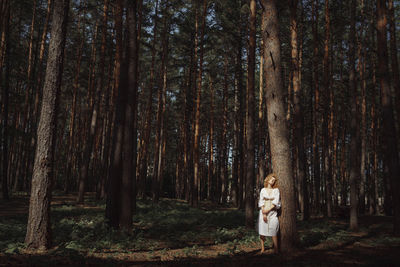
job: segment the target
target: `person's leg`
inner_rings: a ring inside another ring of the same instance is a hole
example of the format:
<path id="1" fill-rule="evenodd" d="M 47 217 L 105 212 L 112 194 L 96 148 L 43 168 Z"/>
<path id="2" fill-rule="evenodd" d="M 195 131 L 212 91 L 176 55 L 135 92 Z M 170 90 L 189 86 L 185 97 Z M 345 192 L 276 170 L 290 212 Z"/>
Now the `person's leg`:
<path id="1" fill-rule="evenodd" d="M 261 235 L 260 236 L 261 250 L 261 252 L 262 254 L 265 250 L 264 241 L 265 243 L 265 236 Z"/>
<path id="2" fill-rule="evenodd" d="M 278 253 L 278 237 L 276 236 L 272 236 L 273 245 L 274 253 Z"/>

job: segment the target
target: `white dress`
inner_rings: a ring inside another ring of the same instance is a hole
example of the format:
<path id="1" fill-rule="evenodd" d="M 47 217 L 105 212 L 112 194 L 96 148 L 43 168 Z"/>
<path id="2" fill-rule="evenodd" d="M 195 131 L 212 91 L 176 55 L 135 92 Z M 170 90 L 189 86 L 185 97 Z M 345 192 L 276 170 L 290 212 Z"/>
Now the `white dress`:
<path id="1" fill-rule="evenodd" d="M 258 231 L 259 235 L 266 236 L 277 236 L 279 229 L 279 221 L 277 215 L 277 211 L 281 206 L 279 189 L 277 188 L 272 189 L 268 194 L 267 188 L 263 188 L 260 193 L 260 195 L 258 204 L 259 210 L 258 227 Z M 262 208 L 266 200 L 267 202 L 269 199 L 276 208 L 268 213 L 267 218 L 267 224 L 263 219 Z"/>

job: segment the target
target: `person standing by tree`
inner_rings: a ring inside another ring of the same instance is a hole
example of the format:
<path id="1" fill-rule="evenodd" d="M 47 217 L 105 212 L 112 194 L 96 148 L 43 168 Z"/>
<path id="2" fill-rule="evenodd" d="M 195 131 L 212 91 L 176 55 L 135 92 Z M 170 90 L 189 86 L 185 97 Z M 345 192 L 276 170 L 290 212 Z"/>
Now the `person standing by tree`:
<path id="1" fill-rule="evenodd" d="M 278 210 L 281 206 L 280 197 L 280 193 L 278 187 L 278 181 L 275 174 L 271 173 L 265 178 L 264 183 L 264 188 L 260 191 L 260 195 L 258 205 L 259 209 L 258 228 L 258 232 L 260 236 L 261 248 L 261 253 L 265 252 L 265 248 L 264 244 L 266 235 L 272 237 L 274 253 L 278 253 L 278 238 L 277 236 L 279 229 Z"/>

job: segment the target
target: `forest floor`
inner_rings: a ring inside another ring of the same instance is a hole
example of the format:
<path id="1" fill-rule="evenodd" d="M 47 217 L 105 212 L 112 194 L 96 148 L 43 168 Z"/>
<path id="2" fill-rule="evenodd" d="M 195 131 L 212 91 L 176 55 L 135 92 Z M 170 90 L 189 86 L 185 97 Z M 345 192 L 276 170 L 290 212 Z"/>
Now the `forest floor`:
<path id="1" fill-rule="evenodd" d="M 94 200 L 94 194 L 88 194 L 84 205 L 77 205 L 74 195 L 55 194 L 52 201 L 51 214 L 54 247 L 47 252 L 34 252 L 26 250 L 23 243 L 26 229 L 29 199 L 26 195 L 18 195 L 8 202 L 0 201 L 0 266 L 112 266 L 117 265 L 128 266 L 132 265 L 171 266 L 177 265 L 198 266 L 252 266 L 266 264 L 273 266 L 344 266 L 357 265 L 380 266 L 400 266 L 400 239 L 392 236 L 392 218 L 385 216 L 360 216 L 359 221 L 360 228 L 358 232 L 348 231 L 348 218 L 313 218 L 307 222 L 298 222 L 299 235 L 301 248 L 289 255 L 285 254 L 275 255 L 269 250 L 263 254 L 259 254 L 259 241 L 255 229 L 247 229 L 243 226 L 244 212 L 233 208 L 216 206 L 208 202 L 203 202 L 199 208 L 193 208 L 183 201 L 168 199 L 162 199 L 157 206 L 149 200 L 138 200 L 137 211 L 134 217 L 134 229 L 132 233 L 123 233 L 109 229 L 104 221 L 105 204 Z M 270 247 L 272 243 L 268 239 L 265 247 Z"/>

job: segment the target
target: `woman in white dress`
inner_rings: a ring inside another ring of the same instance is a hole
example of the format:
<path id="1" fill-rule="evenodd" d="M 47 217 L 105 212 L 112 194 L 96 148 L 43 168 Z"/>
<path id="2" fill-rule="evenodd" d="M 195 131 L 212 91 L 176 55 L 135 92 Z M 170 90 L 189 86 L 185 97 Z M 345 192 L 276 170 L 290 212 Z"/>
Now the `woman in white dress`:
<path id="1" fill-rule="evenodd" d="M 259 209 L 258 228 L 258 232 L 260 236 L 261 248 L 261 254 L 265 251 L 264 243 L 267 235 L 268 236 L 272 237 L 274 253 L 278 253 L 278 240 L 277 236 L 279 229 L 279 221 L 277 215 L 277 211 L 281 206 L 280 197 L 280 193 L 278 187 L 277 177 L 273 172 L 265 178 L 264 183 L 264 188 L 261 190 L 258 205 Z"/>

